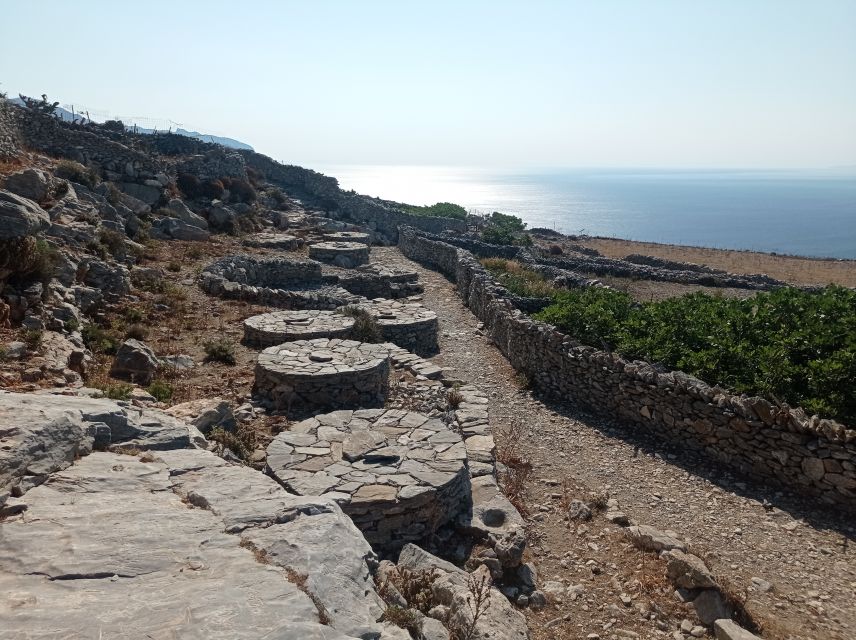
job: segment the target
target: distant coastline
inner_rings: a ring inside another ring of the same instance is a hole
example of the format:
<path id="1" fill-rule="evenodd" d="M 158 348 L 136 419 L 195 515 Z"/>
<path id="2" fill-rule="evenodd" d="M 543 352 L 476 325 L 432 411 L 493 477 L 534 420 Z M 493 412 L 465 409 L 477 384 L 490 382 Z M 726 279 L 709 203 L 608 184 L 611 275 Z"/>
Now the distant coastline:
<path id="1" fill-rule="evenodd" d="M 531 227 L 551 228 L 567 235 L 583 235 L 681 246 L 772 253 L 810 258 L 856 259 L 856 171 L 846 169 L 823 171 L 771 171 L 749 170 L 719 171 L 594 170 L 500 171 L 473 168 L 351 165 L 314 167 L 338 179 L 342 187 L 366 194 L 421 205 L 446 200 L 483 213 L 497 210 L 521 216 Z"/>

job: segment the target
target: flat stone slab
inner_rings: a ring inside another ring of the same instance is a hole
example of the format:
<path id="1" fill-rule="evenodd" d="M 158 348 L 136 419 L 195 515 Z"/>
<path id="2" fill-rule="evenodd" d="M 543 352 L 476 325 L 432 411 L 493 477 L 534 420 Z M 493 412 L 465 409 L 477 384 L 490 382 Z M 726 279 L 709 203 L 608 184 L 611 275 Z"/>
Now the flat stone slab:
<path id="1" fill-rule="evenodd" d="M 244 321 L 244 342 L 257 347 L 267 347 L 293 341 L 323 338 L 345 338 L 350 335 L 355 323 L 354 319 L 338 312 L 318 310 L 296 310 L 274 312 L 251 317 Z"/>
<path id="2" fill-rule="evenodd" d="M 259 355 L 255 371 L 254 393 L 277 410 L 286 410 L 291 416 L 322 409 L 369 407 L 382 406 L 388 393 L 390 365 L 389 348 L 383 344 L 369 344 L 351 340 L 318 338 L 310 340 L 300 340 L 266 348 Z"/>
<path id="3" fill-rule="evenodd" d="M 294 250 L 305 244 L 303 239 L 289 234 L 279 233 L 262 233 L 249 236 L 242 241 L 242 245 L 263 248 L 290 250 Z"/>
<path id="4" fill-rule="evenodd" d="M 368 263 L 370 248 L 365 244 L 358 242 L 329 241 L 316 243 L 309 246 L 309 258 L 344 268 L 352 268 Z"/>
<path id="5" fill-rule="evenodd" d="M 367 233 L 352 231 L 338 231 L 334 232 L 323 233 L 326 241 L 359 243 L 367 245 L 371 245 L 371 236 Z"/>
<path id="6" fill-rule="evenodd" d="M 292 425 L 290 430 L 277 435 L 267 449 L 268 472 L 288 489 L 302 495 L 335 494 L 344 511 L 351 517 L 370 542 L 381 547 L 399 546 L 410 540 L 418 540 L 463 512 L 469 511 L 470 497 L 466 447 L 460 436 L 440 420 L 417 413 L 394 409 L 363 409 L 337 411 L 316 416 Z"/>

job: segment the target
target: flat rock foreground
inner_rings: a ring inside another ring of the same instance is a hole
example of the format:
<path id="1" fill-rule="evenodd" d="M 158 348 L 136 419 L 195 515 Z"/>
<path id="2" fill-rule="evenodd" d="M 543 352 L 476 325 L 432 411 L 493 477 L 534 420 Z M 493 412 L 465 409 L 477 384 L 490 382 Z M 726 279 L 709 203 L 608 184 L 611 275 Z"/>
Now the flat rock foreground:
<path id="1" fill-rule="evenodd" d="M 856 636 L 853 506 L 856 502 L 856 431 L 769 398 L 747 398 L 689 376 L 586 346 L 533 317 L 555 292 L 627 286 L 638 299 L 674 297 L 695 290 L 742 299 L 793 282 L 810 292 L 829 280 L 825 274 L 798 283 L 786 270 L 772 275 L 688 263 L 671 256 L 611 256 L 556 233 L 508 231 L 517 245 L 485 243 L 484 220 L 416 215 L 413 208 L 341 190 L 334 179 L 248 151 L 236 151 L 171 134 L 140 135 L 111 126 L 60 123 L 39 110 L 0 104 L 0 639 L 217 638 L 408 640 L 690 640 L 850 640 Z M 485 269 L 491 260 L 505 264 L 505 280 Z"/>

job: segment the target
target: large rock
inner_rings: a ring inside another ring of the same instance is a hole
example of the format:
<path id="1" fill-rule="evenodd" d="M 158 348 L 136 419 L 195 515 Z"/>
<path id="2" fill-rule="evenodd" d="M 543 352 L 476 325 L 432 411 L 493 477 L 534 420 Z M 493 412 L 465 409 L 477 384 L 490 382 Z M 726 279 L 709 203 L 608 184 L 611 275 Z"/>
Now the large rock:
<path id="1" fill-rule="evenodd" d="M 208 221 L 212 228 L 223 231 L 230 232 L 234 230 L 235 226 L 235 222 L 237 215 L 233 209 L 218 202 L 211 206 Z"/>
<path id="2" fill-rule="evenodd" d="M 744 629 L 730 619 L 719 619 L 714 622 L 714 632 L 717 640 L 762 640 L 757 636 Z"/>
<path id="3" fill-rule="evenodd" d="M 42 170 L 31 168 L 8 175 L 3 185 L 7 190 L 22 197 L 39 203 L 44 202 L 49 194 L 51 185 L 51 176 Z"/>
<path id="4" fill-rule="evenodd" d="M 521 515 L 504 495 L 492 475 L 485 475 L 471 479 L 472 495 L 472 507 L 470 511 L 458 517 L 457 527 L 463 532 L 483 539 L 487 538 L 492 547 L 498 540 L 507 534 L 516 530 L 523 531 L 525 523 Z"/>
<path id="5" fill-rule="evenodd" d="M 189 225 L 207 230 L 209 225 L 204 218 L 192 212 L 188 206 L 181 199 L 173 198 L 168 203 L 167 208 L 176 218 Z"/>
<path id="6" fill-rule="evenodd" d="M 465 628 L 472 622 L 473 612 L 470 604 L 475 590 L 489 589 L 489 600 L 475 628 L 472 640 L 526 640 L 530 637 L 525 617 L 512 606 L 507 599 L 495 588 L 491 586 L 488 567 L 480 566 L 471 574 L 446 562 L 411 544 L 407 544 L 403 548 L 399 557 L 399 566 L 415 571 L 430 570 L 434 572 L 434 580 L 431 586 L 432 596 L 436 605 L 448 607 L 452 627 Z"/>
<path id="7" fill-rule="evenodd" d="M 0 190 L 0 239 L 10 239 L 29 235 L 33 235 L 50 227 L 50 219 L 47 213 L 35 202 L 6 190 Z"/>
<path id="8" fill-rule="evenodd" d="M 51 481 L 26 494 L 27 517 L 12 517 L 4 523 L 0 546 L 0 613 L 5 637 L 117 638 L 122 639 L 181 637 L 214 639 L 343 640 L 349 636 L 319 622 L 319 609 L 303 589 L 241 544 L 241 537 L 223 532 L 223 518 L 208 508 L 189 508 L 174 490 L 169 464 L 159 461 L 97 451 L 53 476 Z M 195 453 L 197 467 L 205 468 L 214 455 L 200 451 Z"/>
<path id="9" fill-rule="evenodd" d="M 703 561 L 697 556 L 674 549 L 664 553 L 663 557 L 667 560 L 667 577 L 680 588 L 693 589 L 716 588 L 716 583 L 714 577 Z"/>
<path id="10" fill-rule="evenodd" d="M 64 468 L 96 446 L 122 445 L 156 449 L 203 446 L 206 442 L 197 429 L 159 411 L 125 406 L 109 400 L 44 394 L 25 394 L 0 392 L 0 505 L 12 495 L 21 495 L 30 488 L 44 482 L 50 473 Z"/>
<path id="11" fill-rule="evenodd" d="M 135 339 L 128 339 L 121 345 L 117 351 L 110 371 L 110 375 L 117 378 L 128 379 L 143 385 L 150 384 L 156 372 L 160 366 L 160 362 L 152 349 L 144 343 Z"/>
<path id="12" fill-rule="evenodd" d="M 708 589 L 702 591 L 693 601 L 693 606 L 700 621 L 705 625 L 711 625 L 717 620 L 731 617 L 731 608 L 721 593 L 716 589 Z"/>
<path id="13" fill-rule="evenodd" d="M 636 546 L 642 549 L 652 551 L 666 551 L 674 549 L 685 552 L 687 546 L 677 538 L 677 534 L 667 530 L 665 532 L 648 525 L 639 525 L 637 526 L 631 526 L 624 530 L 626 534 Z"/>
<path id="14" fill-rule="evenodd" d="M 149 206 L 156 204 L 160 200 L 162 189 L 149 185 L 145 185 L 134 183 L 120 183 L 118 187 L 125 193 Z"/>
<path id="15" fill-rule="evenodd" d="M 200 399 L 174 405 L 168 408 L 166 412 L 176 418 L 192 424 L 206 435 L 215 427 L 219 427 L 227 431 L 235 431 L 237 424 L 231 405 L 220 397 Z"/>
<path id="16" fill-rule="evenodd" d="M 189 224 L 186 222 L 177 218 L 167 217 L 158 220 L 152 229 L 153 237 L 162 239 L 167 238 L 171 238 L 176 240 L 195 241 L 208 241 L 210 237 L 209 232 L 205 229 L 198 226 Z"/>

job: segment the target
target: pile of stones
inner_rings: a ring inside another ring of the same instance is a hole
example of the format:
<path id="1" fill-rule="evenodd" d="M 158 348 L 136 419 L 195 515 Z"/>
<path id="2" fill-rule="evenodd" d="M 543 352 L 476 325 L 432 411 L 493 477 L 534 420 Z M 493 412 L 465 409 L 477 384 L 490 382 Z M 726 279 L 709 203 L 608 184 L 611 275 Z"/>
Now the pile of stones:
<path id="1" fill-rule="evenodd" d="M 246 246 L 272 249 L 291 250 L 297 249 L 304 244 L 304 240 L 293 235 L 282 233 L 269 233 L 256 234 L 249 236 L 242 241 L 242 244 Z"/>
<path id="2" fill-rule="evenodd" d="M 267 450 L 268 471 L 288 489 L 300 495 L 323 495 L 335 498 L 372 545 L 385 550 L 399 548 L 407 542 L 419 540 L 453 519 L 469 500 L 470 489 L 466 449 L 460 435 L 449 428 L 443 421 L 417 413 L 391 409 L 363 409 L 355 411 L 338 411 L 313 417 L 291 426 L 290 430 L 277 435 Z"/>
<path id="3" fill-rule="evenodd" d="M 355 305 L 358 308 L 367 311 L 380 327 L 384 340 L 388 341 L 419 355 L 433 355 L 439 350 L 437 339 L 438 327 L 437 314 L 418 303 L 408 303 L 380 298 Z"/>

